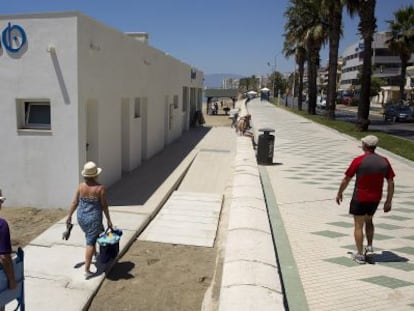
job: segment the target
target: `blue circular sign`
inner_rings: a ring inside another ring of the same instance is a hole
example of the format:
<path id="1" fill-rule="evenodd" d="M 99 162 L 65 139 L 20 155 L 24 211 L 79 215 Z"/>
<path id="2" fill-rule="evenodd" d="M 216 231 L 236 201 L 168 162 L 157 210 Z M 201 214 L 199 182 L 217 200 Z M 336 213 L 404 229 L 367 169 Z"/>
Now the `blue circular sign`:
<path id="1" fill-rule="evenodd" d="M 26 35 L 24 30 L 21 26 L 17 25 L 11 25 L 11 23 L 8 23 L 8 26 L 3 30 L 2 35 L 2 41 L 4 46 L 6 50 L 12 53 L 16 53 L 25 45 L 27 40 Z"/>

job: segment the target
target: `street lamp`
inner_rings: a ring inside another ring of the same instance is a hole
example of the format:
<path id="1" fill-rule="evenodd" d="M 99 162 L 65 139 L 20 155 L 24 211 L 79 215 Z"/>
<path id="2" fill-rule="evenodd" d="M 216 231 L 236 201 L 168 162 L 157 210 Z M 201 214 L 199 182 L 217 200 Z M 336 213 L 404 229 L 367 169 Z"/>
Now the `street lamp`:
<path id="1" fill-rule="evenodd" d="M 277 53 L 274 58 L 274 69 L 273 73 L 274 75 L 272 81 L 272 90 L 273 96 L 275 99 L 275 80 L 276 76 L 277 62 L 277 57 L 283 52 L 281 51 Z M 278 90 L 278 103 L 280 103 L 280 87 Z"/>

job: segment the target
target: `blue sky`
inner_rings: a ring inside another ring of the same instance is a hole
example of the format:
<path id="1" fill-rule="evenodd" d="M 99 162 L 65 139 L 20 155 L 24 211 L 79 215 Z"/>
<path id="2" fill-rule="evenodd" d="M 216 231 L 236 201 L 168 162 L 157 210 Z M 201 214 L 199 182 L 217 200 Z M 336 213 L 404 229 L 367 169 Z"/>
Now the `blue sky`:
<path id="1" fill-rule="evenodd" d="M 274 68 L 275 58 L 278 71 L 287 72 L 294 70 L 294 59 L 285 59 L 280 52 L 283 45 L 283 29 L 285 22 L 284 13 L 288 4 L 288 0 L 88 0 L 21 0 L 17 1 L 2 1 L 0 11 L 2 15 L 25 13 L 79 11 L 101 22 L 121 31 L 130 32 L 148 32 L 150 45 L 168 53 L 176 58 L 200 69 L 206 74 L 221 73 L 230 73 L 246 75 L 268 74 Z M 413 3 L 413 0 L 377 0 L 377 22 L 379 31 L 387 29 L 386 20 L 393 19 L 393 12 L 402 7 Z M 340 47 L 340 54 L 347 45 L 358 40 L 357 32 L 358 16 L 352 20 L 344 13 L 344 35 Z M 321 60 L 323 64 L 327 62 L 327 49 L 321 52 Z"/>

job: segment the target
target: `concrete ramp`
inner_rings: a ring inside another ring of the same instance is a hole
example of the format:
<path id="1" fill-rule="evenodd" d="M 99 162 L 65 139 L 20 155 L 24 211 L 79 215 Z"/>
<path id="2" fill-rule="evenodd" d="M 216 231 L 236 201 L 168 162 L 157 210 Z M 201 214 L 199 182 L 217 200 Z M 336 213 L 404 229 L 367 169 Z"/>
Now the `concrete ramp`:
<path id="1" fill-rule="evenodd" d="M 176 244 L 210 247 L 214 246 L 217 229 L 222 203 L 222 195 L 215 193 L 187 192 L 175 191 L 168 200 L 158 214 L 140 236 L 139 240 Z"/>

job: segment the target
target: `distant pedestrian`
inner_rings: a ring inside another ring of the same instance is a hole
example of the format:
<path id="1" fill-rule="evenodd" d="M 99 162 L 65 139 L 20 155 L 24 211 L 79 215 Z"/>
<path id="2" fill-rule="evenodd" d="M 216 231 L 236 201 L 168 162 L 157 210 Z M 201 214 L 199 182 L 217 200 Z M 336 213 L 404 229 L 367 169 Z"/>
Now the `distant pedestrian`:
<path id="1" fill-rule="evenodd" d="M 249 114 L 245 114 L 247 115 L 240 116 L 240 117 L 237 122 L 236 129 L 236 133 L 238 133 L 240 135 L 244 135 L 248 129 L 249 130 L 251 128 L 250 123 L 251 119 L 251 115 Z"/>
<path id="2" fill-rule="evenodd" d="M 97 178 L 103 169 L 98 168 L 94 162 L 87 162 L 84 166 L 84 168 L 81 173 L 84 178 L 84 182 L 79 185 L 76 191 L 75 197 L 70 207 L 66 224 L 72 224 L 71 217 L 77 208 L 77 219 L 80 226 L 85 235 L 86 242 L 85 257 L 85 277 L 86 279 L 90 278 L 93 274 L 90 270 L 91 261 L 93 256 L 96 252 L 96 242 L 99 235 L 104 231 L 102 214 L 104 214 L 107 221 L 107 226 L 112 229 L 112 223 L 110 218 L 106 196 L 106 191 L 104 186 L 97 182 Z"/>
<path id="3" fill-rule="evenodd" d="M 354 261 L 361 264 L 371 260 L 374 254 L 373 249 L 374 227 L 373 218 L 382 197 L 384 178 L 387 182 L 387 194 L 383 209 L 386 214 L 391 210 L 394 191 L 394 178 L 395 174 L 389 162 L 386 158 L 374 152 L 378 143 L 378 137 L 371 135 L 361 138 L 363 154 L 354 159 L 347 170 L 338 190 L 336 201 L 339 206 L 343 199 L 343 193 L 352 178 L 356 175 L 356 178 L 353 195 L 350 204 L 349 213 L 354 216 L 354 235 L 357 251 L 353 256 Z M 367 241 L 367 247 L 363 251 L 364 232 L 363 231 L 365 224 L 365 233 Z"/>
<path id="4" fill-rule="evenodd" d="M 230 110 L 230 119 L 232 120 L 231 127 L 231 128 L 235 128 L 237 126 L 238 116 L 238 109 L 234 109 Z"/>
<path id="5" fill-rule="evenodd" d="M 211 115 L 216 115 L 217 113 L 216 107 L 216 103 L 211 103 L 210 107 L 211 113 Z"/>
<path id="6" fill-rule="evenodd" d="M 8 284 L 8 289 L 14 289 L 17 287 L 11 255 L 12 251 L 11 243 L 9 226 L 6 220 L 0 217 L 0 263 L 2 267 L 7 278 Z M 2 196 L 1 189 L 0 192 L 0 210 L 5 199 L 6 198 Z M 3 311 L 5 307 L 0 305 L 0 311 Z"/>

